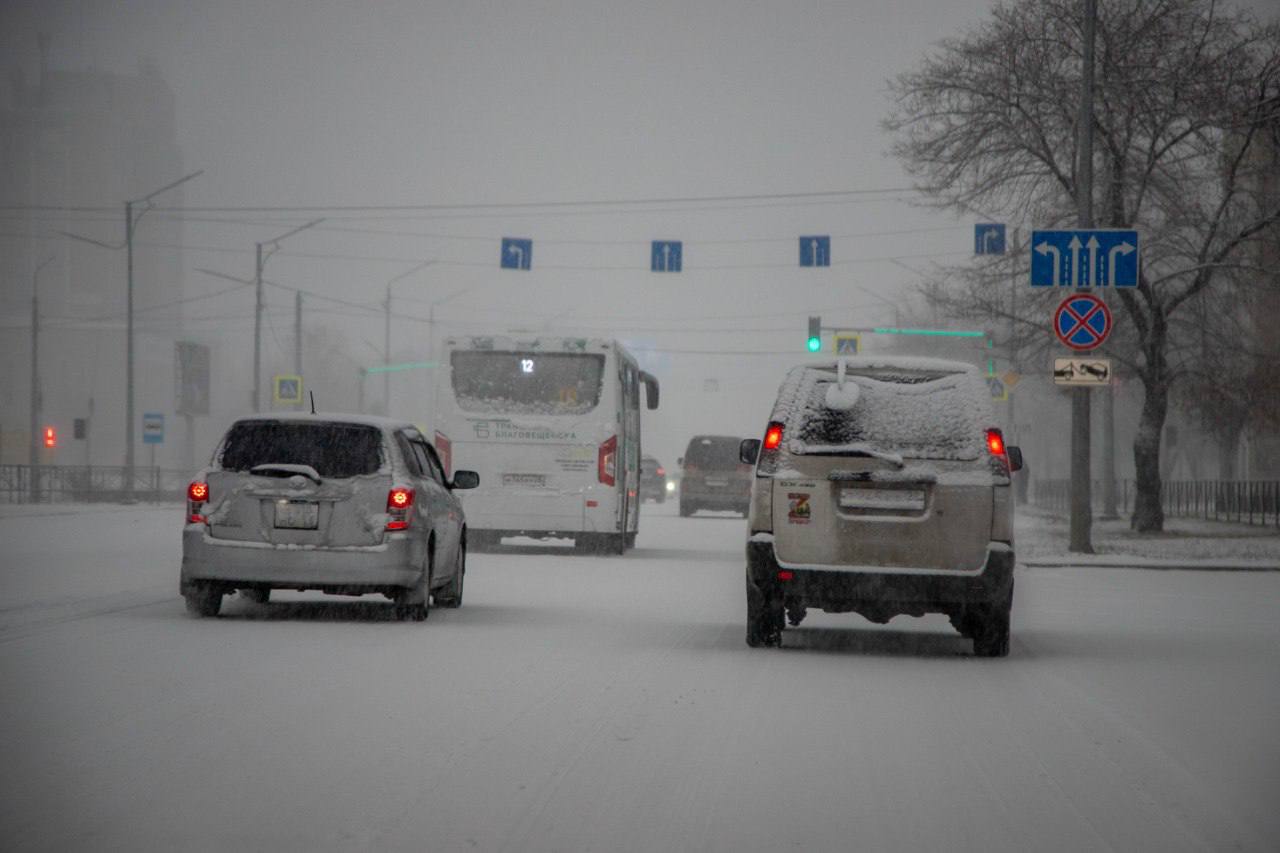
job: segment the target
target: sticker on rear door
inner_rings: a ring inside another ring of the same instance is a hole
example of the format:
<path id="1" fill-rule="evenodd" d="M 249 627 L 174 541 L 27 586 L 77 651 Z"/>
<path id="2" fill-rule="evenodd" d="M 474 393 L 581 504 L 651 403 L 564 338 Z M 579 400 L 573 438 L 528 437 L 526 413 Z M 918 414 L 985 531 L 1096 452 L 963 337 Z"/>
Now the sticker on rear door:
<path id="1" fill-rule="evenodd" d="M 787 494 L 789 507 L 788 512 L 788 524 L 809 524 L 811 515 L 810 498 L 810 493 L 790 492 Z"/>

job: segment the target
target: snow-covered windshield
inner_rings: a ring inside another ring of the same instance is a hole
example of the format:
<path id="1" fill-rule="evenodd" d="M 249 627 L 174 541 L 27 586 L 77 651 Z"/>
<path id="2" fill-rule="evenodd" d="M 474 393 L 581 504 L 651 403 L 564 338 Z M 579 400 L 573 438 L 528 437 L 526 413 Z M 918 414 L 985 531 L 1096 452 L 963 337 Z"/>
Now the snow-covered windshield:
<path id="1" fill-rule="evenodd" d="M 223 470 L 248 471 L 259 465 L 271 464 L 308 465 L 324 478 L 344 478 L 376 472 L 381 466 L 381 432 L 376 428 L 368 425 L 327 422 L 301 422 L 255 420 L 239 422 L 232 426 L 225 441 L 221 462 Z"/>
<path id="2" fill-rule="evenodd" d="M 522 351 L 454 351 L 451 356 L 453 390 L 459 407 L 466 411 L 484 413 L 578 415 L 593 411 L 600 399 L 605 359 L 603 355 L 586 353 L 553 353 Z"/>
<path id="3" fill-rule="evenodd" d="M 829 391 L 836 382 L 820 380 L 811 384 L 794 433 L 792 451 L 814 454 L 862 451 L 872 454 L 889 454 L 919 459 L 975 460 L 982 456 L 985 422 L 981 395 L 976 392 L 972 378 L 966 374 L 945 374 L 904 371 L 896 373 L 879 373 L 875 376 L 851 375 L 845 381 L 856 385 L 857 393 L 849 407 L 833 408 L 829 405 Z"/>

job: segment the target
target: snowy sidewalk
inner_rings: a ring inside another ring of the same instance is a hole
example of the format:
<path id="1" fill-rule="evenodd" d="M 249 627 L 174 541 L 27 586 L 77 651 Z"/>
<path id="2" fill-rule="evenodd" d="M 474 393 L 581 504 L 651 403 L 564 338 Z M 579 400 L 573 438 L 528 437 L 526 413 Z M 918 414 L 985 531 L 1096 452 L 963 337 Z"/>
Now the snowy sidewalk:
<path id="1" fill-rule="evenodd" d="M 1091 538 L 1095 555 L 1075 554 L 1068 551 L 1069 526 L 1067 517 L 1053 515 L 1032 507 L 1018 507 L 1015 523 L 1016 550 L 1021 564 L 1028 567 L 1080 566 L 1114 568 L 1200 570 L 1213 571 L 1280 571 L 1280 531 L 1273 527 L 1181 518 L 1165 518 L 1165 531 L 1155 534 L 1141 534 L 1131 530 L 1128 518 L 1106 521 L 1094 518 Z"/>

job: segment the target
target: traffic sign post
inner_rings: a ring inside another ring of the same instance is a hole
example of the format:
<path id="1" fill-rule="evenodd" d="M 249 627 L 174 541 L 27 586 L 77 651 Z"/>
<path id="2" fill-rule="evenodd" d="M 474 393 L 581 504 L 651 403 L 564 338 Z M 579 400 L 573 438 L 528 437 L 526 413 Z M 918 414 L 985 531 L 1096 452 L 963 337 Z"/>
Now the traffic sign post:
<path id="1" fill-rule="evenodd" d="M 975 247 L 974 251 L 976 255 L 1005 255 L 1006 237 L 1006 225 L 1002 223 L 977 223 L 975 227 Z"/>
<path id="2" fill-rule="evenodd" d="M 651 244 L 651 272 L 682 272 L 682 241 L 669 241 L 653 240 Z"/>
<path id="3" fill-rule="evenodd" d="M 1112 316 L 1108 307 L 1099 297 L 1086 293 L 1078 293 L 1063 300 L 1054 314 L 1054 331 L 1060 341 L 1071 349 L 1078 351 L 1092 350 L 1103 343 L 1109 335 L 1112 327 Z"/>
<path id="4" fill-rule="evenodd" d="M 276 404 L 293 405 L 300 405 L 303 400 L 303 380 L 301 376 L 295 375 L 275 375 L 273 379 L 273 399 Z"/>
<path id="5" fill-rule="evenodd" d="M 830 235 L 809 235 L 799 237 L 799 266 L 804 267 L 830 267 Z"/>
<path id="6" fill-rule="evenodd" d="M 500 257 L 500 267 L 504 269 L 531 270 L 532 238 L 512 238 L 504 237 L 501 242 Z"/>
<path id="7" fill-rule="evenodd" d="M 834 345 L 836 354 L 841 355 L 857 355 L 860 350 L 860 336 L 837 333 L 834 338 Z"/>
<path id="8" fill-rule="evenodd" d="M 1032 231 L 1031 247 L 1030 282 L 1033 287 L 1107 287 L 1134 288 L 1138 282 L 1138 232 L 1134 230 L 1094 229 Z"/>

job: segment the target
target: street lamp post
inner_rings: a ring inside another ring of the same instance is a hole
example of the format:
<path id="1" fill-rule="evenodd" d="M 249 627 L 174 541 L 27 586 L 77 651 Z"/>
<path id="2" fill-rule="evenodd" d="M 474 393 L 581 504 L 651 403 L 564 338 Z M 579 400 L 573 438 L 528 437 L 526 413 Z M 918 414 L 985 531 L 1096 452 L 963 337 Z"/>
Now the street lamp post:
<path id="1" fill-rule="evenodd" d="M 392 285 L 437 262 L 433 259 L 420 263 L 391 279 L 386 284 L 385 289 L 384 312 L 384 349 L 383 354 L 384 366 L 389 366 L 391 362 L 391 311 Z M 385 415 L 390 415 L 389 378 L 389 372 L 383 372 L 383 402 Z"/>
<path id="2" fill-rule="evenodd" d="M 252 406 L 255 413 L 261 410 L 261 330 L 264 304 L 263 277 L 266 262 L 279 248 L 279 243 L 285 239 L 322 222 L 323 218 L 313 220 L 273 239 L 255 244 L 255 307 Z M 268 247 L 269 251 L 264 256 L 263 247 Z"/>
<path id="3" fill-rule="evenodd" d="M 135 361 L 134 326 L 134 280 L 133 241 L 136 225 L 151 207 L 150 201 L 156 196 L 178 186 L 203 174 L 203 170 L 198 170 L 139 199 L 125 202 L 125 239 L 122 245 L 114 245 L 67 232 L 61 232 L 64 236 L 110 249 L 126 248 L 127 258 L 126 325 L 126 366 L 125 443 L 124 500 L 129 501 L 133 500 L 135 457 L 134 434 Z M 135 219 L 133 210 L 136 204 L 146 205 Z"/>
<path id="4" fill-rule="evenodd" d="M 30 489 L 32 502 L 38 501 L 40 492 L 39 477 L 39 449 L 41 441 L 39 424 L 42 405 L 42 399 L 39 378 L 38 358 L 39 350 L 38 343 L 39 333 L 38 276 L 40 271 L 55 259 L 50 256 L 38 265 L 33 272 L 32 297 L 31 379 L 30 430 L 29 440 L 30 446 Z"/>

